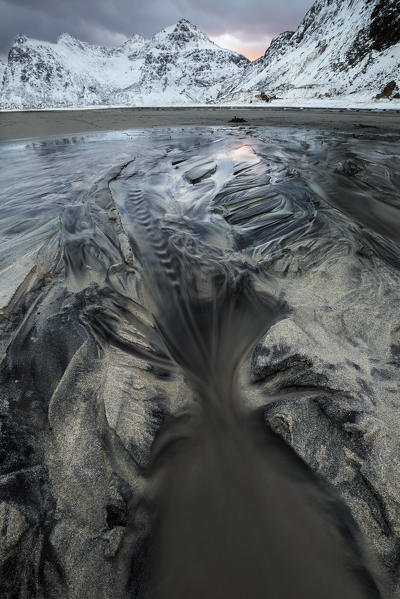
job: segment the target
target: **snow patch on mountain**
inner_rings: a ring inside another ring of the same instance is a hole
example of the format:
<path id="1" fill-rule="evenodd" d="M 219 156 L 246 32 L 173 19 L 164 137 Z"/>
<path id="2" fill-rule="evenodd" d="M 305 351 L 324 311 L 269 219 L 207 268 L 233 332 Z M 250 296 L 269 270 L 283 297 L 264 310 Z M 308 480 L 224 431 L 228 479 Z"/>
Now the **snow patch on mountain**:
<path id="1" fill-rule="evenodd" d="M 213 102 L 229 81 L 243 71 L 249 62 L 247 58 L 232 51 L 220 48 L 195 26 L 182 18 L 177 24 L 163 30 L 147 40 L 136 34 L 119 47 L 107 48 L 82 42 L 67 34 L 62 34 L 55 43 L 41 41 L 18 36 L 10 50 L 1 93 L 0 103 L 19 106 L 62 105 L 81 106 L 103 104 L 152 105 Z"/>
<path id="2" fill-rule="evenodd" d="M 0 108 L 103 106 L 152 106 L 218 104 L 242 104 L 272 102 L 279 105 L 311 105 L 316 102 L 320 105 L 366 106 L 372 102 L 378 107 L 400 106 L 400 0 L 316 0 L 295 32 L 287 31 L 276 36 L 263 56 L 252 63 L 240 54 L 219 47 L 185 18 L 147 39 L 136 35 L 117 48 L 107 48 L 82 42 L 63 33 L 54 44 L 18 36 L 11 48 L 0 91 Z"/>
<path id="3" fill-rule="evenodd" d="M 6 64 L 2 61 L 0 61 L 0 88 L 1 88 L 4 72 L 6 68 Z"/>
<path id="4" fill-rule="evenodd" d="M 327 99 L 345 96 L 354 96 L 355 101 L 371 100 L 380 95 L 388 84 L 392 83 L 392 90 L 389 96 L 384 94 L 381 100 L 396 99 L 400 89 L 400 0 L 317 0 L 308 12 L 296 32 L 285 32 L 275 37 L 265 55 L 247 67 L 244 74 L 237 78 L 219 99 L 224 102 L 262 102 L 261 93 L 266 100 L 276 97 L 298 103 L 313 99 Z"/>

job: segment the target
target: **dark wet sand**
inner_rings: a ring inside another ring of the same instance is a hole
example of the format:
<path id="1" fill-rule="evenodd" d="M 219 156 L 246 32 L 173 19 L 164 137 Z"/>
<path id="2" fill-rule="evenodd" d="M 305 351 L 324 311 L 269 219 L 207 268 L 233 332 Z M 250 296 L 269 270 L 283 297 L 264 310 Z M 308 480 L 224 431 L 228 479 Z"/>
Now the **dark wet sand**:
<path id="1" fill-rule="evenodd" d="M 150 108 L 134 107 L 101 109 L 29 111 L 0 113 L 0 140 L 4 141 L 92 131 L 120 130 L 153 127 L 208 126 L 226 125 L 234 115 L 245 119 L 249 126 L 281 126 L 336 129 L 347 130 L 357 128 L 369 127 L 391 132 L 400 132 L 400 110 L 333 109 L 328 108 L 234 107 L 217 106 L 219 107 L 182 107 Z"/>
<path id="2" fill-rule="evenodd" d="M 377 590 L 386 573 L 392 589 L 399 590 L 399 465 L 400 265 L 398 136 L 383 129 L 357 128 L 353 114 L 346 132 L 310 127 L 228 127 L 229 113 L 214 111 L 223 127 L 150 128 L 91 135 L 68 133 L 0 145 L 0 290 L 5 311 L 0 316 L 0 421 L 0 584 L 3 599 L 19 598 L 206 599 L 300 599 L 395 599 Z M 197 116 L 193 111 L 124 111 L 17 114 L 15 119 L 62 125 L 73 117 L 100 118 L 110 127 L 109 115 L 154 116 Z M 317 123 L 316 112 L 305 111 L 309 124 Z M 254 110 L 249 115 L 271 115 L 275 112 Z M 299 121 L 304 112 L 291 112 Z M 372 548 L 364 550 L 364 536 Z"/>

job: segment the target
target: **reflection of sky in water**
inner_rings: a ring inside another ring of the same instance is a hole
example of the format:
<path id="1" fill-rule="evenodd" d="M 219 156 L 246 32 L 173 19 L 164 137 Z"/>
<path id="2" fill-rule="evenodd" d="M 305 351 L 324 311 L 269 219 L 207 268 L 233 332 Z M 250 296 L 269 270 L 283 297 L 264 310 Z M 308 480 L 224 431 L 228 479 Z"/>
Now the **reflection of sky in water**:
<path id="1" fill-rule="evenodd" d="M 322 475 L 331 480 L 340 478 L 346 450 L 353 450 L 348 432 L 359 409 L 390 426 L 393 414 L 384 412 L 391 399 L 398 410 L 391 383 L 398 380 L 397 362 L 386 363 L 387 351 L 393 342 L 390 323 L 398 324 L 397 272 L 386 264 L 399 258 L 397 247 L 364 230 L 346 216 L 351 215 L 381 232 L 384 222 L 392 225 L 388 232 L 395 236 L 399 220 L 389 218 L 388 207 L 396 211 L 400 168 L 393 141 L 375 136 L 374 140 L 304 131 L 199 128 L 112 133 L 0 146 L 1 172 L 0 269 L 0 298 L 6 267 L 59 231 L 62 214 L 61 244 L 66 265 L 63 282 L 74 282 L 63 308 L 70 312 L 55 323 L 41 310 L 29 317 L 23 344 L 15 346 L 14 361 L 27 363 L 27 377 L 44 370 L 54 378 L 52 355 L 59 344 L 62 360 L 69 336 L 76 338 L 71 313 L 85 314 L 84 324 L 120 349 L 107 353 L 125 387 L 112 384 L 108 407 L 118 406 L 117 435 L 127 423 L 137 422 L 132 408 L 132 365 L 126 355 L 144 347 L 142 341 L 163 339 L 175 361 L 197 382 L 205 382 L 202 400 L 213 398 L 212 406 L 232 403 L 231 386 L 242 353 L 261 335 L 276 302 L 258 301 L 276 285 L 292 312 L 272 328 L 253 356 L 252 375 L 259 390 L 248 387 L 254 406 L 269 403 L 269 415 L 285 425 L 299 454 L 306 439 L 306 457 L 313 468 L 321 446 L 325 453 L 321 460 Z M 208 466 L 222 456 L 214 481 L 232 486 L 232 519 L 227 511 L 227 531 L 237 531 L 237 513 L 242 524 L 236 541 L 238 548 L 254 547 L 254 537 L 242 542 L 254 528 L 258 535 L 258 555 L 262 555 L 266 538 L 281 539 L 282 528 L 268 535 L 269 523 L 259 524 L 270 498 L 262 492 L 266 466 L 250 445 L 226 462 L 224 450 L 234 438 L 225 426 L 216 436 L 209 455 L 194 448 L 193 460 L 199 455 L 204 462 L 204 478 L 198 476 L 191 504 L 181 492 L 193 471 L 190 444 L 177 468 L 171 461 L 177 492 L 172 494 L 172 533 L 165 535 L 165 557 L 174 556 L 172 538 L 182 521 L 183 538 L 174 545 L 178 555 L 192 543 L 194 535 L 186 539 L 187 522 L 222 495 L 199 503 L 199 490 L 213 488 L 214 476 Z M 110 190 L 135 253 L 135 273 L 118 246 L 116 216 L 110 210 Z M 142 271 L 145 284 L 145 309 L 153 312 L 159 327 L 156 336 L 135 301 Z M 300 556 L 321 571 L 308 556 L 308 545 L 289 542 L 282 551 L 294 568 Z M 281 496 L 289 498 L 288 515 L 303 526 L 302 504 L 290 490 L 277 495 L 276 507 L 281 508 Z M 30 332 L 32 321 L 42 324 L 56 344 L 42 343 L 43 356 Z M 80 401 L 73 364 L 67 392 L 66 406 L 70 397 Z M 246 510 L 250 489 L 259 494 L 261 509 Z M 372 444 L 365 453 L 380 477 L 379 457 Z M 206 439 L 214 436 L 206 420 L 192 429 Z M 359 255 L 360 244 L 369 244 L 373 259 Z M 381 367 L 386 391 L 369 367 Z M 72 289 L 76 294 L 84 289 L 84 302 L 71 302 Z M 377 431 L 366 422 L 364 430 L 373 442 Z M 208 551 L 213 567 L 223 550 Z M 209 514 L 204 520 L 215 531 L 220 525 Z M 306 403 L 303 399 L 322 397 L 321 404 Z M 52 294 L 44 294 L 43 304 L 54 302 Z M 151 391 L 151 403 L 160 396 L 157 378 L 157 393 Z M 318 422 L 318 447 L 312 447 Z M 277 569 L 277 588 L 281 586 L 282 573 Z M 175 392 L 168 391 L 163 397 L 175 400 Z M 287 526 L 290 540 L 297 527 Z M 60 411 L 64 434 L 66 412 Z M 246 283 L 254 280 L 255 296 Z M 311 520 L 310 530 L 323 530 Z M 185 497 L 181 508 L 174 498 Z M 59 314 L 61 303 L 50 307 Z M 24 275 L 12 265 L 14 276 Z M 184 568 L 191 585 L 194 577 Z M 38 358 L 36 371 L 31 355 Z M 328 205 L 337 205 L 346 215 Z M 290 522 L 282 512 L 281 522 Z M 262 595 L 270 581 L 262 584 Z"/>
<path id="2" fill-rule="evenodd" d="M 30 143 L 12 143 L 0 145 L 0 158 L 2 166 L 0 174 L 0 199 L 2 215 L 0 223 L 0 267 L 4 267 L 18 257 L 35 248 L 58 229 L 58 217 L 65 206 L 81 201 L 82 196 L 101 175 L 116 165 L 122 165 L 136 156 L 145 155 L 148 163 L 146 167 L 146 181 L 151 186 L 154 182 L 153 191 L 157 192 L 157 184 L 152 179 L 152 172 L 160 173 L 160 157 L 165 154 L 171 135 L 168 131 L 163 133 L 145 131 L 125 133 L 111 133 L 34 141 Z M 226 150 L 217 152 L 213 157 L 218 163 L 218 172 L 213 179 L 217 187 L 222 186 L 224 178 L 229 174 L 223 163 L 232 164 L 232 158 Z M 234 160 L 250 159 L 252 152 L 244 143 L 241 148 L 233 150 Z M 178 133 L 177 150 L 183 137 L 188 145 L 187 134 Z M 185 188 L 180 199 L 179 188 L 175 188 L 176 199 L 184 200 Z M 163 144 L 161 151 L 157 143 L 161 137 Z M 162 188 L 159 192 L 171 192 Z"/>
<path id="3" fill-rule="evenodd" d="M 343 180 L 332 175 L 336 162 L 356 155 L 364 164 L 361 187 L 350 189 L 345 202 L 350 205 L 350 197 L 355 197 L 357 210 L 363 212 L 365 202 L 369 212 L 376 199 L 383 200 L 385 205 L 398 203 L 398 194 L 392 192 L 400 186 L 400 166 L 394 142 L 382 140 L 355 139 L 349 136 L 326 136 L 322 132 L 284 129 L 261 129 L 250 131 L 228 128 L 194 128 L 190 129 L 158 129 L 150 131 L 116 132 L 40 140 L 29 143 L 6 143 L 0 145 L 0 190 L 1 216 L 0 225 L 0 268 L 38 247 L 58 229 L 60 213 L 66 205 L 83 202 L 85 194 L 96 180 L 117 166 L 135 159 L 141 186 L 156 197 L 165 210 L 185 214 L 187 218 L 204 218 L 204 208 L 231 184 L 234 191 L 240 191 L 241 180 L 243 199 L 257 204 L 257 177 L 260 177 L 259 187 L 262 192 L 268 182 L 278 185 L 276 199 L 276 210 L 298 211 L 299 207 L 288 206 L 282 199 L 282 193 L 287 201 L 294 180 L 299 181 L 298 173 L 316 192 L 331 201 L 335 184 L 343 187 Z M 187 171 L 208 161 L 217 165 L 215 172 L 196 185 L 189 185 L 184 175 Z M 228 181 L 242 169 L 245 176 L 232 183 Z M 232 225 L 240 218 L 232 215 L 233 207 L 228 207 Z M 254 219 L 262 218 L 253 205 Z M 393 215 L 389 215 L 384 222 L 393 220 Z M 171 161 L 179 162 L 172 170 Z M 368 214 L 363 214 L 368 224 Z M 350 185 L 346 179 L 346 191 Z M 374 189 L 380 191 L 377 198 Z M 349 208 L 341 203 L 341 209 Z"/>
<path id="4" fill-rule="evenodd" d="M 119 143 L 104 136 L 100 141 L 93 141 L 75 137 L 24 144 L 0 144 L 0 158 L 2 166 L 0 177 L 0 200 L 2 217 L 0 221 L 0 266 L 5 265 L 39 244 L 57 230 L 59 215 L 65 205 L 79 201 L 79 195 L 88 190 L 101 171 L 107 169 L 114 163 L 126 159 L 131 141 L 125 137 Z"/>

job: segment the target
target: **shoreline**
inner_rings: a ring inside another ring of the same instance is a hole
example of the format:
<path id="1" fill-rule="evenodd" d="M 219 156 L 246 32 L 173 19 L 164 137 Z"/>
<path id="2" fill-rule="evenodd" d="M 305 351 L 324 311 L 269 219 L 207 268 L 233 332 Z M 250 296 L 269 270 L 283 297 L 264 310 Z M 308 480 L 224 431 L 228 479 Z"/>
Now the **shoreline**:
<path id="1" fill-rule="evenodd" d="M 400 133 L 400 109 L 352 108 L 333 108 L 241 106 L 191 106 L 189 107 L 136 107 L 65 109 L 52 109 L 0 112 L 0 138 L 1 142 L 70 134 L 163 127 L 208 126 L 240 126 L 241 123 L 229 123 L 233 116 L 244 118 L 246 122 L 241 124 L 249 127 L 256 126 L 289 127 L 331 129 L 347 131 L 368 128 L 387 133 Z"/>

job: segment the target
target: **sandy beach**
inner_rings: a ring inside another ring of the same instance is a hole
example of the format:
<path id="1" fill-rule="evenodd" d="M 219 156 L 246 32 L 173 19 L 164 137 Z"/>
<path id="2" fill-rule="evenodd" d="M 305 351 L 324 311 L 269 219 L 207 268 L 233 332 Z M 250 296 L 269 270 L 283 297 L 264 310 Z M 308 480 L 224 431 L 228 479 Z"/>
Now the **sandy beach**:
<path id="1" fill-rule="evenodd" d="M 400 131 L 400 110 L 337 109 L 333 108 L 297 108 L 212 106 L 208 107 L 122 108 L 69 110 L 55 110 L 0 112 L 0 140 L 4 141 L 75 133 L 112 130 L 138 129 L 156 127 L 215 126 L 226 125 L 235 116 L 245 119 L 247 126 L 280 126 L 347 130 L 368 127 L 390 132 Z"/>
<path id="2" fill-rule="evenodd" d="M 399 505 L 399 457 L 400 271 L 398 113 L 368 111 L 201 108 L 195 109 L 116 109 L 3 113 L 0 152 L 0 341 L 1 367 L 0 520 L 5 558 L 0 562 L 1 596 L 12 599 L 21 580 L 21 599 L 46 598 L 178 599 L 265 598 L 265 593 L 285 599 L 383 599 L 379 587 L 398 589 Z M 248 122 L 230 126 L 235 115 Z M 224 594 L 208 593 L 225 584 Z"/>

